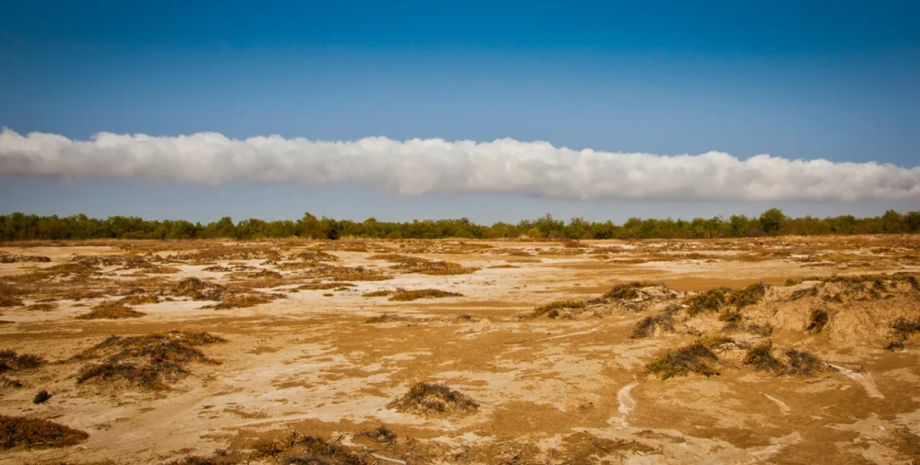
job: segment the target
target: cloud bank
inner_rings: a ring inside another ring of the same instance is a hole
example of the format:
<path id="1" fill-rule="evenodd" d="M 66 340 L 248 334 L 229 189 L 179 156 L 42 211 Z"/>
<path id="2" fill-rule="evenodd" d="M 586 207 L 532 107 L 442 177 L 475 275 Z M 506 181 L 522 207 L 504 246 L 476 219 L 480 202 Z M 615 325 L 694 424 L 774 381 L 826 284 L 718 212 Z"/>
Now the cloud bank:
<path id="1" fill-rule="evenodd" d="M 115 178 L 141 178 L 190 183 L 217 184 L 233 180 L 300 183 L 310 185 L 353 183 L 368 185 L 383 192 L 410 195 L 433 194 L 513 194 L 565 200 L 601 201 L 614 199 L 704 201 L 855 201 L 859 200 L 920 201 L 920 167 L 906 168 L 889 164 L 834 162 L 826 160 L 793 160 L 761 154 L 742 161 L 724 152 L 671 156 L 642 153 L 618 153 L 560 148 L 545 142 L 523 142 L 507 138 L 490 142 L 414 139 L 400 142 L 377 136 L 343 143 L 274 136 L 236 140 L 214 132 L 171 137 L 101 133 L 84 142 L 53 134 L 32 132 L 24 136 L 5 128 L 0 133 L 0 175 Z"/>

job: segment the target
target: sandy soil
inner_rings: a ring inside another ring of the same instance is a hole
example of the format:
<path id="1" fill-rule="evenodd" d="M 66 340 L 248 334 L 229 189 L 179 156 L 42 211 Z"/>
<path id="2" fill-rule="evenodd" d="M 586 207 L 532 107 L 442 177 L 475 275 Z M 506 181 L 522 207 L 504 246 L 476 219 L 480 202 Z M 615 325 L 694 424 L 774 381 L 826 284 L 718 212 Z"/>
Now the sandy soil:
<path id="1" fill-rule="evenodd" d="M 41 356 L 47 363 L 36 369 L 9 372 L 23 387 L 0 387 L 0 414 L 46 419 L 89 433 L 80 445 L 60 448 L 0 450 L 0 463 L 162 463 L 224 450 L 250 453 L 255 441 L 297 431 L 337 442 L 373 463 L 836 463 L 917 463 L 920 459 L 920 337 L 908 338 L 900 350 L 886 350 L 896 318 L 920 319 L 920 292 L 902 281 L 876 292 L 864 286 L 820 281 L 820 277 L 920 272 L 920 236 L 870 236 L 692 241 L 487 242 L 483 241 L 375 241 L 222 243 L 212 242 L 122 242 L 83 244 L 9 244 L 0 253 L 46 256 L 51 262 L 0 263 L 0 281 L 19 302 L 0 309 L 0 349 Z M 198 347 L 212 363 L 193 362 L 164 388 L 150 389 L 122 380 L 76 381 L 86 365 L 100 361 L 73 357 L 113 335 L 134 336 L 173 330 L 207 332 L 227 341 Z M 734 340 L 718 349 L 720 374 L 708 377 L 693 373 L 663 380 L 647 372 L 646 365 L 662 355 L 711 334 Z M 417 381 L 441 383 L 477 401 L 475 413 L 423 415 L 398 411 L 388 405 Z M 741 326 L 729 329 L 718 313 L 689 316 L 686 297 L 721 286 L 735 289 L 764 282 L 764 299 L 743 309 Z M 746 349 L 770 339 L 777 350 L 806 350 L 821 360 L 822 369 L 812 376 L 775 375 L 742 363 Z M 141 318 L 78 320 L 98 303 L 131 296 L 155 296 L 159 302 L 130 304 Z M 454 275 L 423 274 L 381 254 L 449 262 L 477 270 Z M 659 294 L 617 300 L 602 297 L 613 285 L 648 280 L 668 287 Z M 537 307 L 560 299 L 589 300 L 587 307 L 563 318 L 522 318 Z M 438 289 L 462 296 L 404 301 L 362 295 L 373 291 Z M 196 300 L 175 290 L 188 277 L 224 286 L 222 298 Z M 638 322 L 671 307 L 675 331 L 655 331 L 647 337 L 631 337 Z M 244 308 L 209 308 L 232 295 L 269 296 L 275 300 Z M 355 436 L 384 424 L 398 437 L 392 444 Z M 820 332 L 806 330 L 815 309 L 826 309 L 830 319 Z M 379 280 L 359 280 L 346 273 L 359 266 Z M 772 334 L 760 335 L 747 328 L 754 323 L 772 325 Z M 54 396 L 38 406 L 31 399 L 42 388 Z M 55 303 L 53 309 L 35 310 L 36 303 Z M 250 463 L 276 463 L 269 456 Z M 87 257 L 115 258 L 83 263 Z"/>

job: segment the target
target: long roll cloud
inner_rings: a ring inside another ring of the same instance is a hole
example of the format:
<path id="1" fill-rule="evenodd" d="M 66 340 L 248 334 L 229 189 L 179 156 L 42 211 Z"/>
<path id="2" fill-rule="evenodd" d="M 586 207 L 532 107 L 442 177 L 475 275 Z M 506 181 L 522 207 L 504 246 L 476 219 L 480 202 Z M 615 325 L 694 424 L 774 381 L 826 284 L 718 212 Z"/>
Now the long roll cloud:
<path id="1" fill-rule="evenodd" d="M 650 199 L 704 201 L 850 201 L 863 200 L 920 201 L 920 167 L 906 168 L 890 164 L 833 162 L 826 160 L 793 160 L 760 154 L 743 161 L 726 153 L 710 152 L 698 155 L 665 156 L 645 153 L 618 153 L 560 148 L 545 142 L 524 142 L 508 139 L 485 142 L 420 139 L 397 141 L 377 136 L 348 142 L 328 142 L 273 136 L 235 140 L 213 132 L 174 137 L 101 133 L 86 141 L 72 140 L 55 134 L 33 133 L 24 136 L 5 128 L 0 133 L 0 175 L 115 178 L 144 178 L 181 182 L 216 184 L 233 180 L 269 182 L 295 182 L 310 185 L 357 182 L 385 192 L 409 195 L 483 193 L 513 194 L 565 200 Z"/>

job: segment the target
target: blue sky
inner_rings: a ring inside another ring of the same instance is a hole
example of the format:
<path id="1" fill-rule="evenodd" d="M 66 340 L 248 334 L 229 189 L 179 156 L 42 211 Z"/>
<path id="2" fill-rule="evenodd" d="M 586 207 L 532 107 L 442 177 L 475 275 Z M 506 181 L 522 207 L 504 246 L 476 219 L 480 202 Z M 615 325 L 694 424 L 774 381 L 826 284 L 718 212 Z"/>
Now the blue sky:
<path id="1" fill-rule="evenodd" d="M 274 134 L 330 141 L 382 136 L 397 140 L 414 138 L 546 140 L 558 147 L 672 155 L 722 151 L 742 159 L 765 153 L 785 158 L 888 163 L 910 168 L 918 166 L 920 136 L 920 1 L 740 2 L 269 2 L 186 2 L 34 1 L 3 2 L 0 20 L 0 125 L 22 134 L 35 131 L 85 140 L 99 131 L 174 136 L 212 130 L 234 139 Z M 467 216 L 478 221 L 514 220 L 551 211 L 555 216 L 623 219 L 628 216 L 690 216 L 762 211 L 758 202 L 594 201 L 582 202 L 517 195 L 474 194 L 411 196 L 384 194 L 364 186 L 306 186 L 283 182 L 262 184 L 241 180 L 210 187 L 149 180 L 78 179 L 8 175 L 0 178 L 0 212 L 119 214 L 210 220 L 221 216 L 297 218 L 305 210 L 337 217 L 396 219 Z M 861 215 L 914 207 L 902 201 L 784 203 L 794 213 L 819 215 L 848 211 Z M 182 201 L 195 194 L 200 201 Z"/>

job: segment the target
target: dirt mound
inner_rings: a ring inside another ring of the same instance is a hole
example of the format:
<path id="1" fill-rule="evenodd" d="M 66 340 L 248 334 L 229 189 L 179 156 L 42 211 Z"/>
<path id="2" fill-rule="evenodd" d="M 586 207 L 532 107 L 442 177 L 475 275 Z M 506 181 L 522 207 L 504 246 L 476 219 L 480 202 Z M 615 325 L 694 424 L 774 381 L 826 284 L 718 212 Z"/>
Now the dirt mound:
<path id="1" fill-rule="evenodd" d="M 471 413 L 478 410 L 479 404 L 467 395 L 441 384 L 422 382 L 416 382 L 411 385 L 408 392 L 403 396 L 396 399 L 386 406 L 401 412 L 426 416 L 433 415 L 465 413 Z"/>
<path id="2" fill-rule="evenodd" d="M 81 443 L 87 439 L 89 435 L 84 432 L 50 421 L 29 418 L 0 415 L 0 449 L 4 450 L 20 448 L 27 449 L 41 449 L 72 446 Z"/>
<path id="3" fill-rule="evenodd" d="M 80 361 L 103 358 L 102 363 L 90 363 L 81 368 L 77 377 L 77 383 L 81 384 L 90 381 L 124 381 L 131 385 L 149 389 L 168 389 L 168 382 L 174 382 L 188 374 L 187 365 L 192 362 L 215 364 L 220 363 L 205 356 L 197 347 L 225 341 L 221 338 L 204 332 L 200 333 L 176 331 L 128 337 L 112 336 L 95 346 L 82 352 L 72 359 Z"/>

